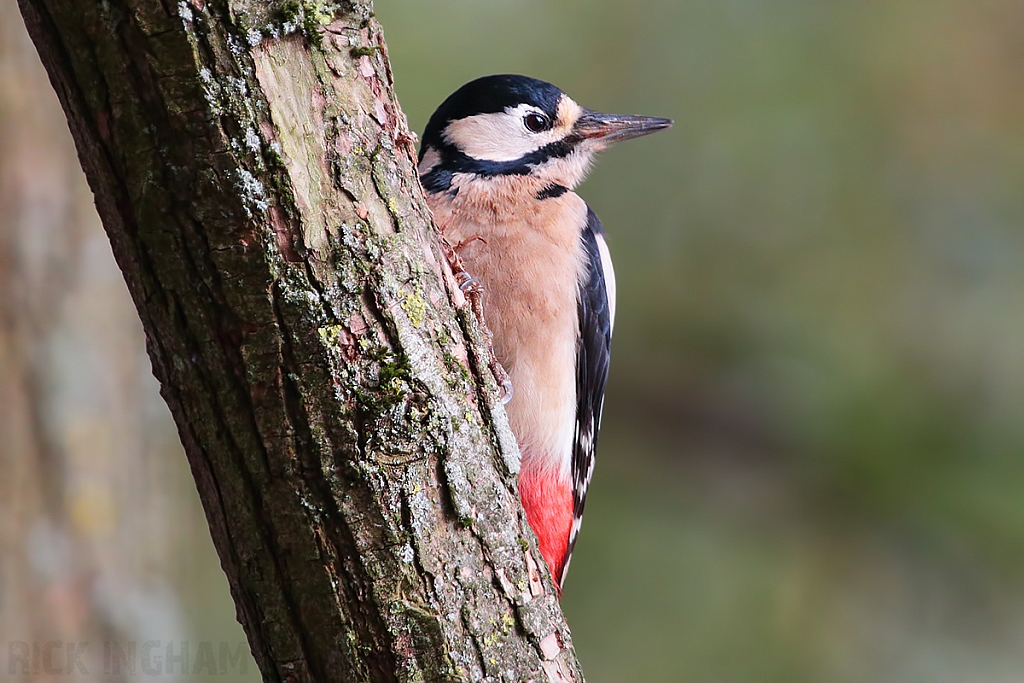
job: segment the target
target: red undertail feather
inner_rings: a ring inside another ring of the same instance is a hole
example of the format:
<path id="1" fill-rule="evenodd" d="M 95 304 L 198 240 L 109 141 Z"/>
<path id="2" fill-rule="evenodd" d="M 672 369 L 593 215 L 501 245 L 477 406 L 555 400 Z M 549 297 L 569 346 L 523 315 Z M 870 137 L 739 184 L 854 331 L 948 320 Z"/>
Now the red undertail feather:
<path id="1" fill-rule="evenodd" d="M 573 495 L 569 483 L 561 480 L 555 472 L 524 468 L 519 475 L 519 491 L 529 524 L 538 538 L 539 548 L 548 565 L 557 588 L 561 592 L 560 580 L 563 572 L 573 516 Z"/>

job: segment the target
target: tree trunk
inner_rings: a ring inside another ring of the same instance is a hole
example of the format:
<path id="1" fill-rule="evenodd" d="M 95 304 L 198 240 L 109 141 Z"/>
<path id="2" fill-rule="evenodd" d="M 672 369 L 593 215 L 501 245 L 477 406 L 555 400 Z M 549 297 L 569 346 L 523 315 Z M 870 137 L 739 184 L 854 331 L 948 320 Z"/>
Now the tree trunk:
<path id="1" fill-rule="evenodd" d="M 143 323 L 154 371 L 177 424 L 242 623 L 265 681 L 583 681 L 553 588 L 517 500 L 518 453 L 481 351 L 479 329 L 452 284 L 415 176 L 411 136 L 394 96 L 385 43 L 368 2 L 184 0 L 175 5 L 154 0 L 19 0 L 23 16 L 63 106 L 108 236 Z"/>

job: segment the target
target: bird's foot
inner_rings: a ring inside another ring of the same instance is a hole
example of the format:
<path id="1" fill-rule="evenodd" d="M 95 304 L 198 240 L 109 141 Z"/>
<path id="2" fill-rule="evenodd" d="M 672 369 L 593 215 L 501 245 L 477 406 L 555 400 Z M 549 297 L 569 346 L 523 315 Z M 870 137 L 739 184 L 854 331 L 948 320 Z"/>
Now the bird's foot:
<path id="1" fill-rule="evenodd" d="M 492 373 L 501 391 L 500 401 L 504 406 L 511 401 L 514 395 L 514 390 L 512 382 L 507 372 L 500 363 L 494 356 L 492 349 L 491 354 L 491 362 L 489 366 Z"/>
<path id="2" fill-rule="evenodd" d="M 486 245 L 488 240 L 478 233 L 475 233 L 466 239 L 453 246 L 454 251 L 458 254 L 461 254 L 462 250 L 475 241 L 479 241 Z"/>
<path id="3" fill-rule="evenodd" d="M 483 306 L 483 288 L 477 279 L 472 277 L 466 270 L 459 253 L 461 249 L 471 242 L 477 240 L 486 241 L 481 236 L 475 235 L 455 246 L 446 239 L 442 232 L 440 236 L 441 244 L 457 285 L 466 297 L 484 335 L 489 361 L 489 368 L 501 392 L 500 401 L 505 405 L 512 399 L 514 391 L 510 377 L 496 357 L 493 348 L 493 336 L 486 322 Z"/>

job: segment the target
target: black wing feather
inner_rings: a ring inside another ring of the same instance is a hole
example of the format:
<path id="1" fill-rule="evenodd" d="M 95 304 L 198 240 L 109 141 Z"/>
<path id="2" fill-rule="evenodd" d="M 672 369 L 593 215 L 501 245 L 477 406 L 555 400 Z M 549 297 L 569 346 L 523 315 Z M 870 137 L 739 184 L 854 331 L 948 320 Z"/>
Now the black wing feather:
<path id="1" fill-rule="evenodd" d="M 598 245 L 598 236 L 604 233 L 596 213 L 588 209 L 588 221 L 581 237 L 586 255 L 586 266 L 579 292 L 578 305 L 580 333 L 577 350 L 576 377 L 577 406 L 572 465 L 574 517 L 559 584 L 563 584 L 581 523 L 587 492 L 593 471 L 605 389 L 609 366 L 612 325 L 610 306 L 601 256 Z"/>

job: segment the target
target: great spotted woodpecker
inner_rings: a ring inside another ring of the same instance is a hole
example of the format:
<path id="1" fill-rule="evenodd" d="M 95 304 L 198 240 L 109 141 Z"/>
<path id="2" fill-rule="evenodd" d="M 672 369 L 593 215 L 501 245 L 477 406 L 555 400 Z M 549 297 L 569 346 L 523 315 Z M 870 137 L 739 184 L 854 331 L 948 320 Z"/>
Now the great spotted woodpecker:
<path id="1" fill-rule="evenodd" d="M 610 356 L 610 345 L 615 309 L 615 279 L 600 220 L 573 190 L 585 177 L 595 154 L 613 143 L 669 128 L 671 119 L 601 114 L 582 108 L 554 85 L 521 75 L 495 75 L 473 80 L 448 97 L 431 116 L 423 134 L 418 170 L 432 212 L 445 237 L 486 294 L 486 321 L 493 333 L 494 354 L 509 375 L 515 393 L 506 410 L 523 457 L 518 485 L 525 513 L 560 592 L 580 526 L 593 469 Z"/>

